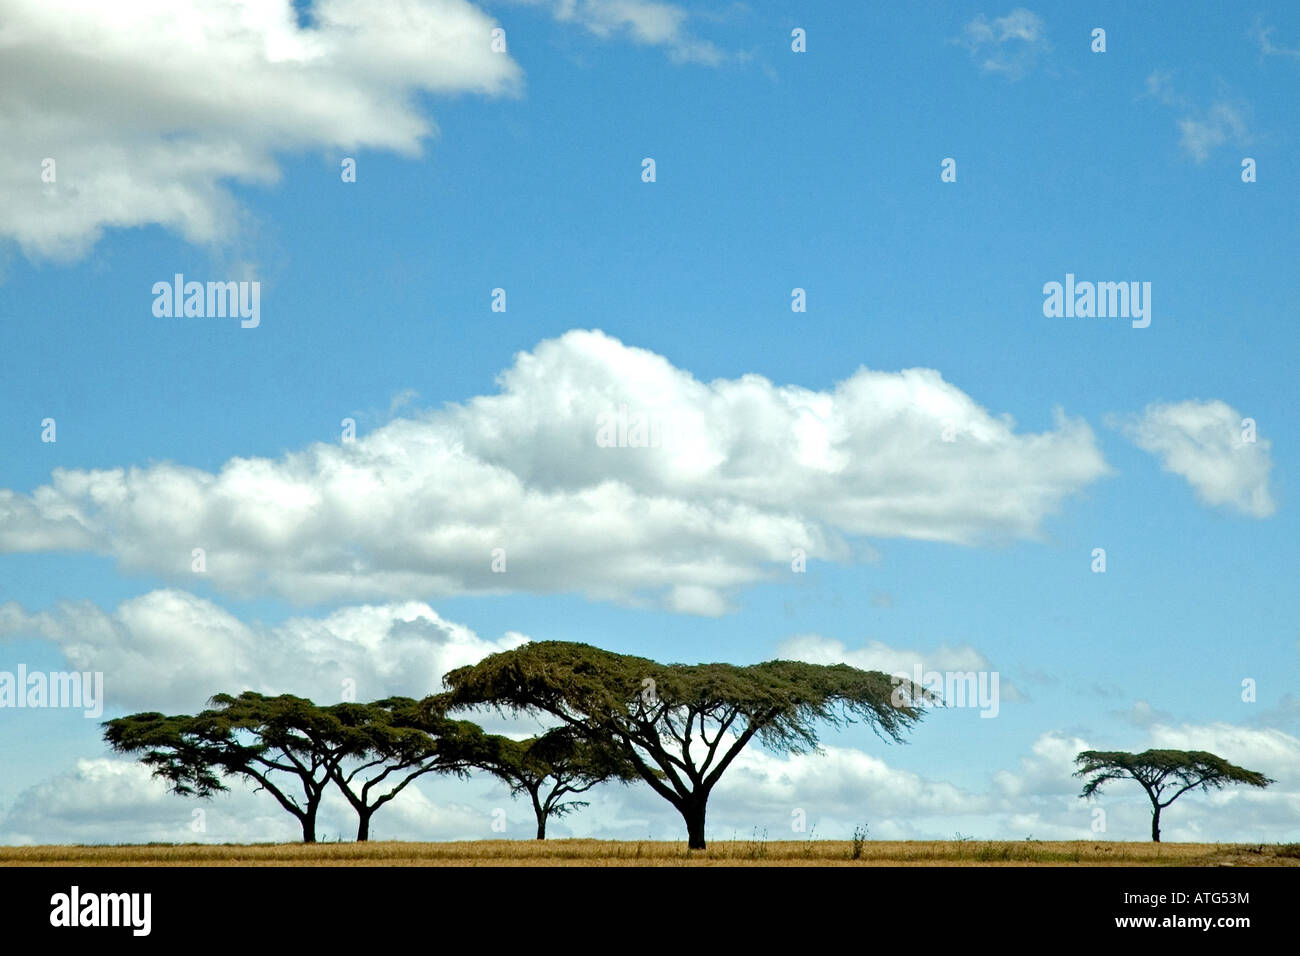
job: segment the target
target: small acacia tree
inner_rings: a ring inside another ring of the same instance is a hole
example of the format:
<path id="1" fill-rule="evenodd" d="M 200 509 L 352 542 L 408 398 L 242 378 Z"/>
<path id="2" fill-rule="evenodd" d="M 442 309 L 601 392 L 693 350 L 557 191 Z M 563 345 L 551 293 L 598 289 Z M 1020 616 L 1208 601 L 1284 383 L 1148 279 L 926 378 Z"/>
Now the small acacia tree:
<path id="1" fill-rule="evenodd" d="M 450 721 L 407 698 L 393 698 L 369 704 L 347 703 L 323 706 L 293 695 L 270 697 L 249 691 L 236 696 L 221 693 L 210 699 L 213 707 L 196 715 L 136 714 L 105 722 L 105 740 L 118 752 L 135 754 L 178 794 L 206 798 L 227 789 L 222 776 L 243 776 L 273 796 L 300 824 L 303 842 L 315 843 L 317 810 L 330 783 L 335 783 L 359 816 L 357 840 L 367 840 L 372 815 L 423 773 L 465 770 L 486 744 L 482 730 L 467 721 Z"/>
<path id="2" fill-rule="evenodd" d="M 235 774 L 253 780 L 299 821 L 304 843 L 316 842 L 315 826 L 318 809 L 335 767 L 347 755 L 345 746 L 323 744 L 331 720 L 310 700 L 289 695 L 267 697 L 250 691 L 236 697 L 218 693 L 210 701 L 215 706 L 196 715 L 165 716 L 157 712 L 135 714 L 105 722 L 104 738 L 118 752 L 135 754 L 177 793 L 205 798 L 227 789 L 221 777 Z"/>
<path id="3" fill-rule="evenodd" d="M 1152 841 L 1160 842 L 1160 812 L 1185 792 L 1196 789 L 1206 792 L 1233 784 L 1243 784 L 1263 788 L 1274 782 L 1262 774 L 1234 765 L 1211 753 L 1197 751 L 1149 750 L 1141 753 L 1089 751 L 1081 752 L 1074 761 L 1081 766 L 1073 775 L 1077 777 L 1090 777 L 1079 796 L 1084 799 L 1099 795 L 1106 784 L 1113 780 L 1130 778 L 1141 784 L 1152 804 Z"/>
<path id="4" fill-rule="evenodd" d="M 818 749 L 817 722 L 841 725 L 857 718 L 866 721 L 882 738 L 900 741 L 905 730 L 922 717 L 922 704 L 931 698 L 925 691 L 904 682 L 905 694 L 895 694 L 900 679 L 842 664 L 830 666 L 777 660 L 751 666 L 662 664 L 577 643 L 539 642 L 489 656 L 477 664 L 450 671 L 443 679 L 449 693 L 425 700 L 429 708 L 492 706 L 503 712 L 545 713 L 556 717 L 595 746 L 612 748 L 616 757 L 629 763 L 641 778 L 684 817 L 690 848 L 704 849 L 707 801 L 713 788 L 740 752 L 755 738 L 776 752 L 795 753 Z"/>
<path id="5" fill-rule="evenodd" d="M 467 721 L 453 721 L 419 706 L 414 699 L 397 697 L 366 704 L 342 703 L 322 709 L 338 723 L 328 726 L 320 741 L 325 747 L 342 749 L 344 759 L 331 765 L 330 776 L 358 816 L 357 841 L 368 841 L 371 820 L 376 812 L 419 777 L 432 772 L 466 774 L 488 747 L 488 737 L 477 725 Z"/>
<path id="6" fill-rule="evenodd" d="M 630 781 L 640 778 L 637 770 L 613 749 L 595 745 L 569 727 L 561 727 L 523 741 L 494 735 L 486 752 L 475 761 L 477 766 L 504 781 L 514 797 L 526 793 L 530 799 L 537 821 L 536 839 L 545 840 L 548 818 L 558 818 L 587 805 L 586 801 L 565 799 L 585 792 L 607 780 Z"/>

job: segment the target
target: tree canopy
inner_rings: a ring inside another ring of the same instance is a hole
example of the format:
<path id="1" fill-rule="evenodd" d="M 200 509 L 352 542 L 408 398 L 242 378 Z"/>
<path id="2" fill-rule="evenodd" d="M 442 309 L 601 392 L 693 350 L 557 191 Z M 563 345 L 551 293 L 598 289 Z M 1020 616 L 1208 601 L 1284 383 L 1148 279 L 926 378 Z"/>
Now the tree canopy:
<path id="1" fill-rule="evenodd" d="M 342 749 L 345 760 L 331 766 L 330 776 L 358 815 L 357 841 L 368 840 L 372 816 L 417 778 L 431 772 L 465 774 L 489 747 L 487 735 L 473 722 L 450 720 L 417 704 L 412 698 L 394 697 L 371 703 L 341 703 L 322 709 L 338 722 L 327 733 L 325 741 Z"/>
<path id="2" fill-rule="evenodd" d="M 548 818 L 561 817 L 577 809 L 588 805 L 586 801 L 565 799 L 586 792 L 600 783 L 610 780 L 626 782 L 640 778 L 636 769 L 614 749 L 596 745 L 566 725 L 526 740 L 516 740 L 502 736 L 491 736 L 488 751 L 475 760 L 475 764 L 507 783 L 513 796 L 528 794 L 537 822 L 536 839 L 545 839 Z"/>
<path id="3" fill-rule="evenodd" d="M 137 714 L 105 722 L 105 740 L 118 752 L 144 754 L 140 759 L 179 794 L 205 798 L 227 789 L 222 776 L 243 775 L 271 794 L 301 825 L 304 842 L 315 842 L 315 819 L 334 765 L 346 755 L 339 748 L 322 744 L 330 722 L 310 700 L 289 695 L 270 697 L 247 691 L 237 697 L 222 693 L 211 698 L 212 708 L 195 715 Z"/>
<path id="4" fill-rule="evenodd" d="M 359 816 L 358 840 L 368 839 L 370 821 L 377 809 L 396 796 L 412 779 L 432 771 L 463 771 L 486 744 L 482 730 L 468 721 L 451 721 L 408 698 L 390 698 L 372 703 L 345 703 L 323 706 L 293 695 L 267 696 L 247 690 L 239 695 L 219 694 L 211 698 L 212 707 L 195 715 L 166 716 L 155 712 L 136 714 L 105 722 L 105 739 L 115 751 L 135 754 L 178 794 L 203 798 L 227 789 L 223 776 L 241 776 L 255 782 L 300 822 L 304 842 L 315 842 L 317 812 L 330 782 L 335 783 Z"/>
<path id="5" fill-rule="evenodd" d="M 1237 766 L 1214 754 L 1202 751 L 1148 750 L 1140 753 L 1094 751 L 1080 752 L 1074 761 L 1081 766 L 1073 775 L 1077 777 L 1089 777 L 1079 797 L 1086 799 L 1099 795 L 1110 781 L 1127 778 L 1135 780 L 1142 785 L 1152 804 L 1152 841 L 1160 842 L 1160 816 L 1162 810 L 1183 794 L 1191 790 L 1206 792 L 1237 783 L 1262 788 L 1276 782 L 1260 773 Z"/>
<path id="6" fill-rule="evenodd" d="M 489 656 L 477 664 L 450 671 L 443 680 L 449 692 L 424 701 L 429 708 L 492 706 L 503 712 L 540 712 L 555 716 L 597 748 L 611 748 L 618 759 L 626 760 L 646 782 L 684 816 L 691 848 L 703 848 L 706 805 L 710 792 L 736 757 L 753 739 L 776 752 L 799 753 L 818 749 L 817 724 L 840 726 L 862 720 L 884 739 L 901 742 L 903 733 L 923 716 L 923 705 L 933 698 L 924 690 L 903 681 L 904 694 L 898 695 L 899 679 L 845 665 L 821 665 L 781 660 L 746 666 L 726 664 L 663 664 L 578 643 L 536 642 Z"/>

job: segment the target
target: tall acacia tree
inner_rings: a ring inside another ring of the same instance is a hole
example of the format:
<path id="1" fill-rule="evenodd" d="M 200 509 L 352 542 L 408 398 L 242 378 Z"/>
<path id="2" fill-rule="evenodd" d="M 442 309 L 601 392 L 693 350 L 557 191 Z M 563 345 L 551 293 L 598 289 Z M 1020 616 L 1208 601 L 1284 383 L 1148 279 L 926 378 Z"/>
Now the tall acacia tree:
<path id="1" fill-rule="evenodd" d="M 424 701 L 431 708 L 492 706 L 503 712 L 545 713 L 558 718 L 596 747 L 610 747 L 618 759 L 626 760 L 646 783 L 683 815 L 691 848 L 704 849 L 707 801 L 711 792 L 738 754 L 755 738 L 776 752 L 799 753 L 818 748 L 817 725 L 821 721 L 837 726 L 863 719 L 884 739 L 901 741 L 903 732 L 922 717 L 928 693 L 905 682 L 899 695 L 899 680 L 881 672 L 865 671 L 842 664 L 829 666 L 776 660 L 749 666 L 663 664 L 578 643 L 538 642 L 489 656 L 477 664 L 450 671 L 443 680 L 449 692 Z"/>
<path id="2" fill-rule="evenodd" d="M 536 840 L 545 840 L 548 819 L 558 818 L 587 805 L 587 801 L 567 799 L 590 790 L 598 784 L 610 780 L 625 782 L 640 778 L 637 770 L 613 749 L 595 745 L 569 727 L 561 727 L 523 741 L 492 735 L 490 747 L 475 761 L 476 765 L 507 783 L 513 796 L 528 794 L 537 822 Z"/>
<path id="3" fill-rule="evenodd" d="M 1160 812 L 1185 792 L 1196 789 L 1206 792 L 1234 784 L 1242 784 L 1263 788 L 1275 781 L 1259 773 L 1234 765 L 1212 753 L 1196 751 L 1149 750 L 1141 753 L 1086 751 L 1077 755 L 1075 762 L 1081 766 L 1073 776 L 1090 777 L 1079 796 L 1084 799 L 1099 795 L 1106 784 L 1117 779 L 1132 779 L 1141 784 L 1152 804 L 1152 841 L 1160 842 Z"/>

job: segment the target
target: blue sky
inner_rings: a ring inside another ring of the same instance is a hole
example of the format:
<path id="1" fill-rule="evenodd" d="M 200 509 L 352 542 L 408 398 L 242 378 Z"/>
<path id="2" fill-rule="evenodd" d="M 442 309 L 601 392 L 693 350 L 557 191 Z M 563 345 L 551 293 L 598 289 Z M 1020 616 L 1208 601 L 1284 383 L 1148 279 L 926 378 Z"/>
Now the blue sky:
<path id="1" fill-rule="evenodd" d="M 513 638 L 577 640 L 661 660 L 759 661 L 819 648 L 866 667 L 919 658 L 929 668 L 998 671 L 1003 697 L 996 720 L 959 708 L 932 713 L 900 748 L 860 728 L 827 736 L 828 759 L 742 766 L 749 788 L 715 800 L 716 828 L 783 827 L 797 806 L 829 837 L 869 819 L 877 836 L 1142 838 L 1145 799 L 1116 786 L 1103 834 L 1067 774 L 1077 749 L 1208 749 L 1279 779 L 1269 792 L 1186 798 L 1165 817 L 1166 839 L 1297 840 L 1300 829 L 1298 662 L 1293 378 L 1297 194 L 1289 179 L 1300 68 L 1300 14 L 1286 5 L 1184 4 L 1180 21 L 1118 3 L 1067 9 L 942 4 L 792 11 L 777 4 L 403 3 L 415 26 L 373 21 L 342 0 L 316 20 L 240 21 L 236 5 L 201 22 L 222 53 L 154 57 L 173 25 L 118 22 L 87 4 L 81 26 L 110 39 L 97 65 L 121 84 L 91 83 L 72 23 L 52 23 L 36 4 L 7 0 L 0 43 L 21 59 L 38 27 L 54 32 L 43 74 L 0 94 L 5 215 L 0 213 L 0 668 L 104 670 L 108 713 L 193 707 L 251 673 L 267 691 L 313 693 L 352 664 L 314 658 L 307 625 L 364 605 L 391 609 L 373 640 L 412 641 L 392 621 L 424 621 L 429 643 L 495 651 Z M 0 713 L 8 758 L 0 789 L 0 841 L 190 838 L 189 807 L 105 752 L 94 720 L 55 710 Z M 710 437 L 711 472 L 688 450 L 598 448 L 578 425 L 621 401 L 698 414 Z M 479 781 L 425 784 L 419 801 L 387 812 L 390 836 L 483 837 L 502 790 Z M 261 321 L 155 317 L 151 287 L 179 272 L 189 279 L 261 282 Z M 1043 286 L 1070 273 L 1081 280 L 1150 282 L 1151 320 L 1045 317 Z M 610 789 L 556 832 L 673 836 L 673 811 L 652 795 Z M 266 815 L 210 827 L 209 838 L 276 839 L 290 820 L 261 798 L 235 795 Z M 335 633 L 374 696 L 423 689 Z M 375 483 L 309 497 L 347 466 Z M 840 449 L 792 466 L 789 439 Z M 223 615 L 249 629 L 238 652 L 221 645 Z M 488 573 L 487 544 L 500 540 L 511 559 L 506 574 Z M 458 441 L 473 465 L 454 475 L 437 464 Z M 398 488 L 433 489 L 405 516 Z M 491 27 L 506 29 L 507 53 L 484 52 Z M 192 574 L 190 548 L 207 547 L 213 568 Z M 347 417 L 357 421 L 356 459 L 339 438 Z M 791 573 L 789 551 L 809 549 L 807 573 Z M 56 183 L 41 182 L 42 158 L 58 160 Z M 340 181 L 344 157 L 357 160 L 356 183 Z M 956 159 L 957 182 L 940 181 L 944 158 Z M 57 442 L 40 441 L 44 418 L 56 419 Z M 490 310 L 492 289 L 506 289 L 507 311 Z"/>

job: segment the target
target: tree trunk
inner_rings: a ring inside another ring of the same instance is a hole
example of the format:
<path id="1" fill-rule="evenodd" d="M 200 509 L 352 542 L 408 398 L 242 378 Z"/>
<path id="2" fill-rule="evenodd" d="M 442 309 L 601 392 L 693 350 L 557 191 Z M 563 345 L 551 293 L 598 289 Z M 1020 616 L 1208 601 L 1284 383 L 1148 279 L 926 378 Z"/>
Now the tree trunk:
<path id="1" fill-rule="evenodd" d="M 1153 842 L 1160 842 L 1160 830 L 1159 825 L 1161 808 L 1157 805 L 1153 811 L 1152 826 L 1152 838 Z"/>
<path id="2" fill-rule="evenodd" d="M 359 817 L 357 837 L 356 838 L 358 842 L 364 842 L 369 840 L 370 820 L 373 813 L 373 809 L 359 810 Z"/>
<path id="3" fill-rule="evenodd" d="M 687 824 L 688 834 L 688 849 L 706 849 L 705 832 L 706 804 L 703 799 L 698 802 L 684 805 L 680 810 Z"/>
<path id="4" fill-rule="evenodd" d="M 529 791 L 537 822 L 537 827 L 536 840 L 545 840 L 546 836 L 546 825 L 548 814 L 546 807 L 541 802 L 538 789 L 531 789 Z"/>
<path id="5" fill-rule="evenodd" d="M 300 817 L 304 843 L 316 843 L 315 825 L 316 816 L 314 807 Z"/>

